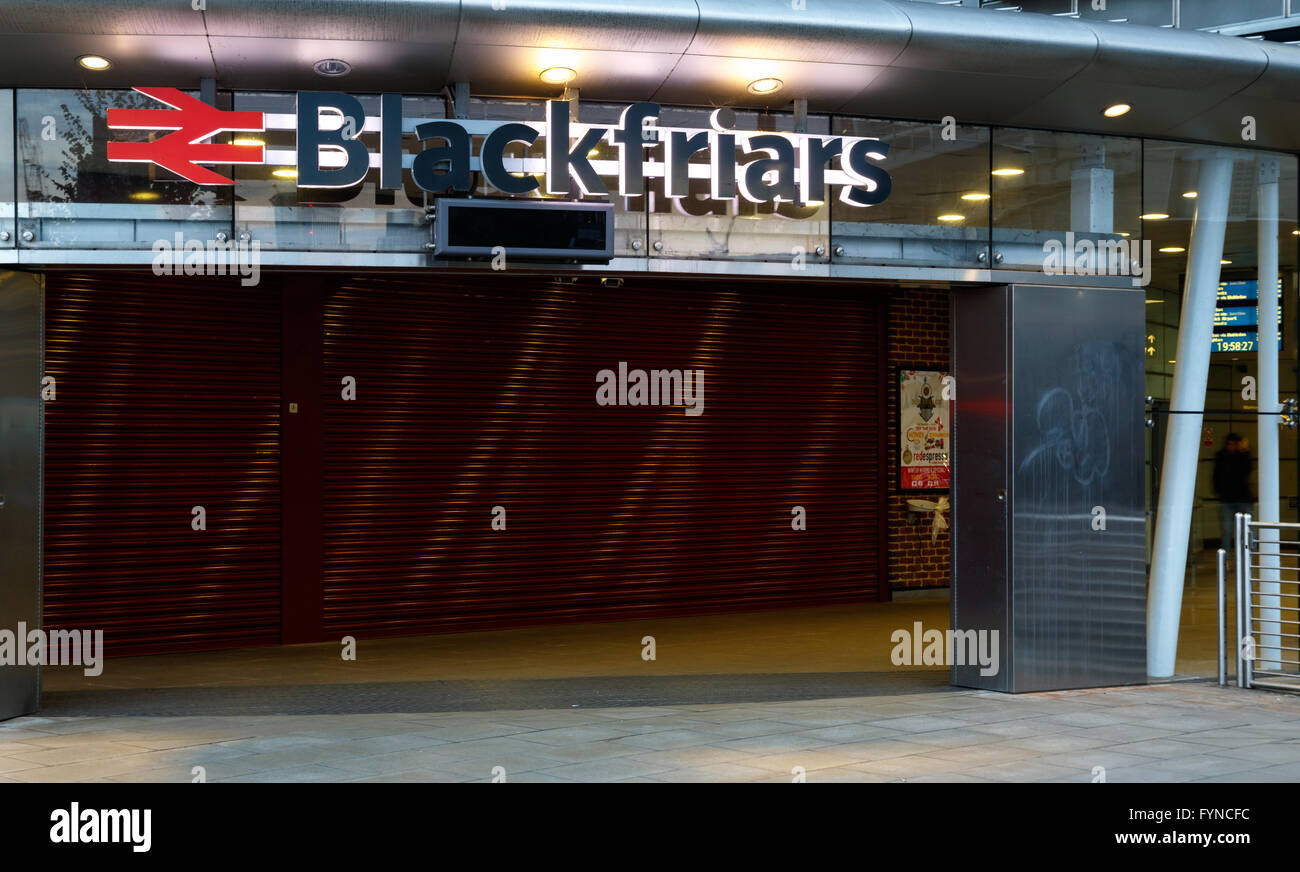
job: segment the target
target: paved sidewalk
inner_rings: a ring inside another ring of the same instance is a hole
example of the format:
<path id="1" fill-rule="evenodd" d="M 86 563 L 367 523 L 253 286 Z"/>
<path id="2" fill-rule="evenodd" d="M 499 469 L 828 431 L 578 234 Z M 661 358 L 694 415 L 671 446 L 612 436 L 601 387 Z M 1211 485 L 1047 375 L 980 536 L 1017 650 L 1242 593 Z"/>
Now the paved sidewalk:
<path id="1" fill-rule="evenodd" d="M 808 782 L 973 781 L 1093 781 L 1103 775 L 1108 782 L 1167 781 L 1300 781 L 1300 697 L 1190 682 L 1140 687 L 1013 696 L 979 691 L 897 692 L 864 697 L 770 702 L 459 712 L 403 712 L 237 716 L 94 716 L 24 717 L 0 724 L 0 781 L 192 781 L 199 766 L 208 781 L 402 781 L 487 782 L 503 771 L 507 782 L 709 781 L 792 782 L 802 770 Z"/>

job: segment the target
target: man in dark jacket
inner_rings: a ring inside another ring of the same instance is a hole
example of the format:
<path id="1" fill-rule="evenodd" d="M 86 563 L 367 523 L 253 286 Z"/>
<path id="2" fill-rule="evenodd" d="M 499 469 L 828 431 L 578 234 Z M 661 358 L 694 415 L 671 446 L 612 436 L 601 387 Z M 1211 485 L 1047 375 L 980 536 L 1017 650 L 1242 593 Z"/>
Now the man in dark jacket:
<path id="1" fill-rule="evenodd" d="M 1252 462 L 1248 449 L 1248 443 L 1238 433 L 1228 433 L 1224 447 L 1216 453 L 1213 477 L 1213 486 L 1220 500 L 1221 546 L 1230 549 L 1234 541 L 1233 536 L 1235 525 L 1234 516 L 1238 513 L 1248 513 L 1253 511 L 1254 499 L 1250 486 Z"/>

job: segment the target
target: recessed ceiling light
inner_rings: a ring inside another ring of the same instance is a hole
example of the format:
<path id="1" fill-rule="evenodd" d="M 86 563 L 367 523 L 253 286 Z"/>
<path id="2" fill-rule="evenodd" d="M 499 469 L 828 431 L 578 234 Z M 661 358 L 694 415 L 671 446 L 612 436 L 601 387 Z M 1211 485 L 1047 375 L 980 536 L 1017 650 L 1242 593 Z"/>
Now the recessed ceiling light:
<path id="1" fill-rule="evenodd" d="M 1109 106 L 1103 110 L 1103 116 L 1110 118 L 1114 118 L 1122 116 L 1128 113 L 1131 109 L 1130 104 L 1120 103 Z"/>
<path id="2" fill-rule="evenodd" d="M 1158 304 L 1164 302 L 1163 300 L 1159 299 L 1145 299 L 1146 304 Z"/>
<path id="3" fill-rule="evenodd" d="M 965 220 L 965 216 L 960 214 L 944 214 L 937 216 L 937 220 L 944 222 L 959 222 Z"/>
<path id="4" fill-rule="evenodd" d="M 1154 212 L 1146 213 L 1139 216 L 1141 220 L 1162 220 L 1167 219 L 1170 217 L 1168 213 Z"/>
<path id="5" fill-rule="evenodd" d="M 343 60 L 334 58 L 320 60 L 314 63 L 313 67 L 316 73 L 324 76 L 333 77 L 343 76 L 349 73 L 351 69 L 351 65 L 347 62 Z"/>
<path id="6" fill-rule="evenodd" d="M 130 198 L 134 200 L 145 201 L 150 201 L 158 199 L 160 195 L 154 191 L 139 191 L 129 194 Z"/>
<path id="7" fill-rule="evenodd" d="M 1298 230 L 1294 230 L 1291 232 L 1293 236 L 1300 236 L 1300 229 L 1296 229 Z"/>
<path id="8" fill-rule="evenodd" d="M 1131 235 L 1129 232 L 1121 231 L 1117 231 L 1117 235 L 1121 236 L 1122 237 L 1128 237 Z"/>
<path id="9" fill-rule="evenodd" d="M 575 79 L 577 75 L 576 71 L 571 68 L 565 67 L 552 67 L 542 70 L 539 75 L 542 80 L 550 84 L 565 84 Z"/>
<path id="10" fill-rule="evenodd" d="M 1220 262 L 1221 265 L 1228 265 L 1232 263 L 1232 261 L 1227 259 L 1221 259 Z"/>
<path id="11" fill-rule="evenodd" d="M 241 137 L 233 140 L 231 144 L 238 146 L 264 146 L 265 142 L 261 139 L 248 137 Z"/>
<path id="12" fill-rule="evenodd" d="M 1187 191 L 1182 194 L 1183 198 L 1191 199 L 1195 199 L 1198 195 L 1198 191 Z"/>
<path id="13" fill-rule="evenodd" d="M 1158 249 L 1159 252 L 1164 253 L 1180 253 L 1185 252 L 1186 248 L 1175 246 L 1168 246 Z"/>
<path id="14" fill-rule="evenodd" d="M 773 93 L 781 89 L 784 84 L 781 79 L 770 77 L 758 79 L 749 83 L 748 89 L 751 93 L 760 94 L 768 94 Z"/>
<path id="15" fill-rule="evenodd" d="M 274 177 L 286 179 L 296 179 L 298 176 L 298 171 L 294 168 L 277 168 L 270 173 Z"/>
<path id="16" fill-rule="evenodd" d="M 1006 168 L 1001 168 L 991 171 L 991 174 L 995 176 L 1018 176 L 1024 174 L 1024 169 L 1020 168 L 1008 167 Z"/>
<path id="17" fill-rule="evenodd" d="M 976 201 L 984 201 L 990 199 L 990 195 L 986 193 L 969 193 L 961 195 L 961 200 Z"/>
<path id="18" fill-rule="evenodd" d="M 593 158 L 598 156 L 599 152 L 599 148 L 592 148 L 587 155 L 588 158 Z"/>
<path id="19" fill-rule="evenodd" d="M 94 55 L 84 55 L 77 58 L 78 64 L 85 69 L 95 71 L 101 71 L 109 69 L 111 65 L 110 61 L 102 56 Z"/>

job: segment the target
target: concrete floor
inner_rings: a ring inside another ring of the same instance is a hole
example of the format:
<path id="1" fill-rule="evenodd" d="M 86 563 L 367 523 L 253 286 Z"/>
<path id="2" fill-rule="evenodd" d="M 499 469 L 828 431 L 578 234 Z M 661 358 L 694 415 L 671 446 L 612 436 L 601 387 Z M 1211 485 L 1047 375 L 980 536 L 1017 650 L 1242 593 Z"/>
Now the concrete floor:
<path id="1" fill-rule="evenodd" d="M 0 781 L 191 781 L 200 776 L 213 782 L 350 781 L 508 782 L 615 781 L 741 781 L 778 782 L 883 781 L 1295 781 L 1300 778 L 1300 697 L 1190 683 L 1012 696 L 979 691 L 904 692 L 855 698 L 667 706 L 512 710 L 469 712 L 197 717 L 26 717 L 0 724 Z"/>
<path id="2" fill-rule="evenodd" d="M 113 660 L 96 680 L 69 669 L 45 670 L 45 712 L 0 724 L 0 781 L 191 781 L 199 772 L 210 781 L 489 781 L 503 772 L 507 781 L 792 781 L 801 770 L 808 781 L 1092 781 L 1103 773 L 1106 781 L 1300 781 L 1300 696 L 1220 688 L 1204 681 L 1015 696 L 949 688 L 945 669 L 894 667 L 890 634 L 901 626 L 948 627 L 948 602 L 934 600 L 393 639 L 359 640 L 357 661 L 342 661 L 337 643 Z M 1203 555 L 1189 568 L 1178 670 L 1181 676 L 1212 676 L 1215 670 L 1215 582 L 1211 555 Z M 656 660 L 642 659 L 642 638 L 656 638 Z"/>

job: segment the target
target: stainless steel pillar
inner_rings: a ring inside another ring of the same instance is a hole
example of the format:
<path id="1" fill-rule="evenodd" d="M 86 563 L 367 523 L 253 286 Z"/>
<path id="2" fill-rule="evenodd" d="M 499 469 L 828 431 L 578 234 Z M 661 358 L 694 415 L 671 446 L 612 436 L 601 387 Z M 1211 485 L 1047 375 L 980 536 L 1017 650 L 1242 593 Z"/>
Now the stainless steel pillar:
<path id="1" fill-rule="evenodd" d="M 42 374 L 42 288 L 37 278 L 27 273 L 0 273 L 0 503 L 0 629 L 16 633 L 21 622 L 30 630 L 40 627 L 40 593 L 42 414 L 40 391 Z M 0 720 L 36 711 L 39 699 L 39 672 L 36 666 L 0 665 Z M 26 647 L 27 639 L 18 638 L 16 644 Z"/>
<path id="2" fill-rule="evenodd" d="M 1183 589 L 1213 327 L 1234 159 L 1212 152 L 1201 161 L 1195 216 L 1191 233 L 1170 409 L 1183 414 L 1170 414 L 1167 429 L 1148 603 L 1148 673 L 1154 677 L 1167 678 L 1174 674 Z"/>
<path id="3" fill-rule="evenodd" d="M 953 408 L 953 562 L 952 625 L 955 647 L 979 639 L 981 651 L 997 652 L 997 671 L 967 662 L 952 667 L 954 685 L 1018 692 L 1138 683 L 1146 679 L 1143 375 L 1144 293 L 1140 290 L 1016 285 L 1012 287 L 960 290 L 953 293 L 953 347 L 958 399 Z"/>

